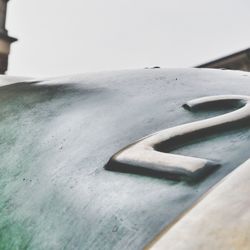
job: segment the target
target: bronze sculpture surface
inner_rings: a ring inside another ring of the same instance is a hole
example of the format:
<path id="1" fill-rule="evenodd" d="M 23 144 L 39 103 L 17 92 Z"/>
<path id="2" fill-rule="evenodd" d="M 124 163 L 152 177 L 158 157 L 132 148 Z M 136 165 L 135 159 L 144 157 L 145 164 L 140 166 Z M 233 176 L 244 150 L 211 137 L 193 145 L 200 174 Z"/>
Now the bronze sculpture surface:
<path id="1" fill-rule="evenodd" d="M 197 181 L 191 182 L 162 178 L 158 176 L 108 171 L 103 168 L 112 156 L 121 149 L 142 138 L 156 132 L 207 119 L 232 112 L 240 112 L 249 106 L 245 101 L 231 101 L 194 112 L 188 112 L 180 107 L 188 101 L 203 97 L 227 95 L 246 96 L 250 95 L 250 73 L 228 71 L 197 69 L 150 69 L 100 73 L 28 82 L 24 80 L 0 87 L 0 134 L 1 138 L 0 151 L 1 156 L 0 169 L 0 249 L 100 249 L 104 250 L 117 249 L 141 249 L 149 244 L 162 230 L 173 226 L 172 238 L 176 237 L 174 232 L 178 232 L 179 226 L 174 222 L 181 223 L 183 215 L 187 215 L 188 224 L 192 215 L 188 215 L 187 211 L 199 205 L 199 200 L 213 187 L 249 158 L 250 127 L 248 119 L 243 119 L 213 132 L 194 138 L 186 144 L 179 143 L 177 148 L 171 147 L 171 153 L 191 157 L 210 160 L 221 166 Z"/>

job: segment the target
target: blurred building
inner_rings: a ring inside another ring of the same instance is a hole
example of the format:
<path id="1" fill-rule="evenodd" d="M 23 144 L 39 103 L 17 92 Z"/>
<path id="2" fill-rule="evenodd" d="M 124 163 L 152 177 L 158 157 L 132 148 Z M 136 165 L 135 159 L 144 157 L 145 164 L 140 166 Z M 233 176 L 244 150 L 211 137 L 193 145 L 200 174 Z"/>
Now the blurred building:
<path id="1" fill-rule="evenodd" d="M 204 64 L 195 67 L 198 68 L 222 68 L 226 69 L 237 70 L 250 71 L 250 48 L 243 50 L 238 52 L 221 58 Z"/>
<path id="2" fill-rule="evenodd" d="M 8 32 L 5 26 L 6 24 L 7 5 L 9 0 L 0 0 L 0 74 L 4 74 L 7 71 L 8 67 L 8 58 L 10 51 L 10 44 L 18 40 L 8 35 Z"/>

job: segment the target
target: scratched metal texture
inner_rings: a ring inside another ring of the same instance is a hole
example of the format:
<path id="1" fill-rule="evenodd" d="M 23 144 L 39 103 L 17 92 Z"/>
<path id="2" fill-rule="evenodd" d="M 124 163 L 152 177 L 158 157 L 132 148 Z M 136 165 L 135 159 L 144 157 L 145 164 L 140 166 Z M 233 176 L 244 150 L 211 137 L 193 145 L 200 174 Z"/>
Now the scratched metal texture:
<path id="1" fill-rule="evenodd" d="M 250 125 L 203 139 L 174 151 L 175 153 L 206 158 L 220 162 L 222 167 L 198 183 L 188 183 L 137 175 L 106 171 L 103 167 L 112 155 L 125 146 L 143 137 L 162 129 L 225 113 L 231 110 L 221 110 L 191 113 L 180 107 L 186 101 L 204 96 L 224 94 L 237 94 L 250 95 L 250 73 L 237 71 L 196 69 L 145 69 L 64 77 L 33 83 L 18 83 L 0 87 L 0 205 L 0 249 L 60 249 L 127 250 L 142 249 L 165 226 L 172 222 L 192 205 L 205 192 L 249 157 Z"/>

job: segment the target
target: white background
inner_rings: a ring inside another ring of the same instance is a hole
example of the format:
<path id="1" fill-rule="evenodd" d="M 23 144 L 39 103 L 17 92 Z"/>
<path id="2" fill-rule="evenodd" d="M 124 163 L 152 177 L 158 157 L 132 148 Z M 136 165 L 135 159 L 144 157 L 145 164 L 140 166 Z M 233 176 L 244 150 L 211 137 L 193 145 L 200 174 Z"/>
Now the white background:
<path id="1" fill-rule="evenodd" d="M 162 67 L 189 67 L 218 58 L 225 55 L 250 47 L 250 0 L 244 0 L 144 0 L 10 0 L 8 6 L 7 27 L 10 35 L 17 37 L 19 41 L 12 46 L 8 73 L 12 75 L 33 76 L 48 76 L 63 75 L 96 71 L 135 68 L 141 68 L 158 65 Z"/>

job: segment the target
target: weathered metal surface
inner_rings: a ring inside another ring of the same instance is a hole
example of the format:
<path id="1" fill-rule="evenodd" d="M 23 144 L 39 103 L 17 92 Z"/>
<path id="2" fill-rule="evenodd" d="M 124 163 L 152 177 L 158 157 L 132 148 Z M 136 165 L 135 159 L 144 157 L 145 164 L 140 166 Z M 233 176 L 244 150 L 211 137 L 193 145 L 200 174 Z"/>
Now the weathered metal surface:
<path id="1" fill-rule="evenodd" d="M 194 204 L 206 191 L 243 162 L 249 158 L 249 123 L 214 135 L 202 138 L 171 153 L 213 160 L 220 163 L 221 167 L 201 181 L 191 185 L 187 183 L 138 175 L 121 173 L 103 170 L 104 166 L 112 155 L 122 148 L 143 137 L 158 131 L 225 113 L 233 109 L 225 107 L 217 111 L 187 112 L 180 107 L 187 101 L 205 96 L 232 94 L 237 95 L 250 95 L 250 77 L 248 73 L 238 72 L 194 69 L 186 70 L 167 70 L 154 69 L 150 70 L 128 71 L 83 75 L 74 77 L 67 77 L 39 83 L 23 83 L 0 87 L 0 152 L 1 156 L 0 167 L 0 249 L 127 249 L 141 249 L 165 227 L 171 223 Z"/>
<path id="2" fill-rule="evenodd" d="M 250 204 L 250 184 L 250 159 L 235 170 L 215 187 L 186 215 L 172 227 L 163 232 L 148 249 L 153 250 L 163 250 L 167 249 L 172 250 L 197 250 L 204 249 L 208 250 L 212 249 L 239 250 L 246 250 L 250 248 L 250 212 L 249 208 Z"/>

